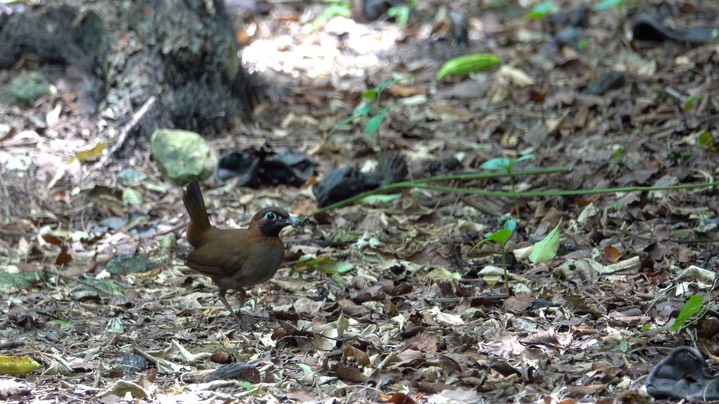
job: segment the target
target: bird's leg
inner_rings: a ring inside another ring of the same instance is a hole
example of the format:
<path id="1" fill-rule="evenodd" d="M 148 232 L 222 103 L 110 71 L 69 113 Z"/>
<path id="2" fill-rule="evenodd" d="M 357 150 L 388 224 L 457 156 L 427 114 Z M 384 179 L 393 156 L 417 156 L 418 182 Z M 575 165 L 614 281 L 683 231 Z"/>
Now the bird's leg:
<path id="1" fill-rule="evenodd" d="M 234 317 L 237 321 L 240 326 L 244 325 L 239 317 L 229 304 L 225 296 L 226 291 L 224 289 L 220 289 L 219 293 L 219 297 L 223 304 Z M 241 303 L 240 308 L 244 301 L 244 293 L 243 293 L 241 295 Z M 240 289 L 243 292 L 244 292 L 244 290 Z"/>

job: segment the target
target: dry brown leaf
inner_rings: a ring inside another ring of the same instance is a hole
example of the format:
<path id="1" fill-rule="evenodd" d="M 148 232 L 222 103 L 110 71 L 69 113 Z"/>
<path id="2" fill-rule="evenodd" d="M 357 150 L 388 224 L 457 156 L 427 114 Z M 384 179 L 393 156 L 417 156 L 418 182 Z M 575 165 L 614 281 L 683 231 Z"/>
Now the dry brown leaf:
<path id="1" fill-rule="evenodd" d="M 386 91 L 390 94 L 397 97 L 407 97 L 417 95 L 423 95 L 428 93 L 428 90 L 426 88 L 414 86 L 405 86 L 397 84 L 393 84 L 395 85 L 390 86 Z"/>
<path id="2" fill-rule="evenodd" d="M 614 263 L 614 262 L 618 261 L 621 257 L 622 253 L 620 249 L 613 245 L 607 245 L 604 249 L 604 254 L 605 258 Z"/>

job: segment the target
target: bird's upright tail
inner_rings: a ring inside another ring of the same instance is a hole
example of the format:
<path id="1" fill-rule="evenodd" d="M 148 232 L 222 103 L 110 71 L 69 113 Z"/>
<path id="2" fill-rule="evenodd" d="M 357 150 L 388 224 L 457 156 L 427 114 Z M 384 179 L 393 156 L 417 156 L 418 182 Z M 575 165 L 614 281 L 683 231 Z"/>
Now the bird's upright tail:
<path id="1" fill-rule="evenodd" d="M 196 248 L 201 241 L 200 235 L 212 228 L 208 216 L 204 200 L 200 186 L 195 178 L 187 187 L 183 192 L 182 199 L 190 217 L 190 221 L 186 233 L 187 241 Z"/>

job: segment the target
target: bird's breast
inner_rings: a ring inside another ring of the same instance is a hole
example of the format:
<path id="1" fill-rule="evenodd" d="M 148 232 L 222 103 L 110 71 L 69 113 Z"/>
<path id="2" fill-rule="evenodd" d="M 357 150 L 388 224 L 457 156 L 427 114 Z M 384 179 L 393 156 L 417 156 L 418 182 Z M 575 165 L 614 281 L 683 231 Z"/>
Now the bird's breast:
<path id="1" fill-rule="evenodd" d="M 243 265 L 243 269 L 237 275 L 237 280 L 245 286 L 252 286 L 266 281 L 273 277 L 280 266 L 284 256 L 284 244 L 278 239 L 271 239 L 262 243 L 262 248 L 253 248 Z"/>

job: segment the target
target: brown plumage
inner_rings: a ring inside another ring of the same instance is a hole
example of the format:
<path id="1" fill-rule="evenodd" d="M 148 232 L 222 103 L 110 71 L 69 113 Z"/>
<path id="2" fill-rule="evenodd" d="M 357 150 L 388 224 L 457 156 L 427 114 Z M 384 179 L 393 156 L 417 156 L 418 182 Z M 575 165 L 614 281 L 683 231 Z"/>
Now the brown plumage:
<path id="1" fill-rule="evenodd" d="M 191 220 L 187 228 L 187 240 L 194 248 L 185 261 L 187 266 L 200 273 L 210 277 L 219 289 L 219 298 L 240 324 L 240 318 L 227 302 L 225 295 L 228 290 L 233 289 L 239 291 L 241 304 L 245 301 L 245 288 L 264 282 L 272 278 L 280 266 L 284 255 L 284 246 L 279 234 L 285 226 L 301 226 L 307 223 L 308 219 L 293 218 L 282 208 L 264 208 L 253 216 L 248 229 L 216 229 L 210 223 L 199 183 L 194 179 L 187 187 L 182 198 Z"/>

